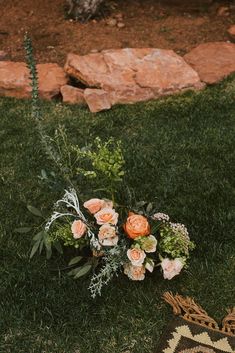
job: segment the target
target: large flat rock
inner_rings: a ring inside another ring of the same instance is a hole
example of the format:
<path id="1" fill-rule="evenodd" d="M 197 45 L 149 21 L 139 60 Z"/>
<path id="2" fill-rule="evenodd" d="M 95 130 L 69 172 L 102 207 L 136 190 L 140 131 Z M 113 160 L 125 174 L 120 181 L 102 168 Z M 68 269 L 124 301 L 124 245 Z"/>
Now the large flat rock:
<path id="1" fill-rule="evenodd" d="M 83 56 L 73 54 L 69 54 L 65 66 L 65 72 L 69 75 L 77 79 L 90 88 L 102 89 L 103 91 L 107 92 L 111 105 L 117 103 L 134 103 L 140 101 L 144 101 L 159 97 L 164 95 L 171 94 L 188 89 L 200 89 L 204 87 L 196 71 L 191 68 L 183 59 L 171 50 L 156 49 L 150 48 L 135 49 L 125 48 L 127 49 L 109 50 L 105 50 L 99 53 L 90 54 Z"/>
<path id="2" fill-rule="evenodd" d="M 231 43 L 223 42 L 211 42 L 207 43 L 201 44 L 184 56 L 185 61 L 194 68 L 195 71 L 197 71 L 201 80 L 202 81 L 208 84 L 213 84 L 218 82 L 235 71 L 235 44 Z"/>
<path id="3" fill-rule="evenodd" d="M 30 75 L 29 71 L 25 63 L 21 62 L 4 61 L 0 61 L 0 96 L 7 96 L 19 98 L 29 98 L 31 90 L 29 75 Z M 41 98 L 50 99 L 54 97 L 60 93 L 60 87 L 67 83 L 67 78 L 65 73 L 63 69 L 56 64 L 52 63 L 47 64 L 39 64 L 37 65 L 39 89 L 39 94 Z"/>

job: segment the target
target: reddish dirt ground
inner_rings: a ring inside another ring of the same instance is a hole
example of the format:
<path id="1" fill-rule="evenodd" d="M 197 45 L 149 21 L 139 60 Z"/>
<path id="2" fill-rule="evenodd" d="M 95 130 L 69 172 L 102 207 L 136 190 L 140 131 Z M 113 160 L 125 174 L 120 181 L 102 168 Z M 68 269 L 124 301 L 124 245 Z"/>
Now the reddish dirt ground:
<path id="1" fill-rule="evenodd" d="M 173 49 L 179 54 L 183 55 L 198 44 L 210 41 L 225 41 L 229 40 L 226 32 L 229 26 L 235 23 L 235 4 L 231 2 L 214 2 L 210 4 L 197 3 L 187 0 L 179 5 L 173 0 L 164 0 L 160 1 L 154 0 L 116 0 L 107 13 L 96 20 L 92 20 L 84 24 L 67 19 L 65 10 L 66 0 L 1 0 L 0 37 L 0 49 L 8 53 L 10 59 L 16 61 L 24 61 L 24 51 L 22 45 L 24 34 L 27 30 L 33 41 L 37 62 L 56 62 L 63 65 L 65 61 L 67 53 L 71 52 L 79 54 L 85 54 L 95 50 L 99 51 L 105 49 L 131 47 L 149 47 Z M 116 18 L 122 14 L 122 22 L 125 26 L 121 28 L 111 26 L 106 23 L 111 18 Z M 228 13 L 218 16 L 218 10 L 223 6 L 230 6 Z"/>

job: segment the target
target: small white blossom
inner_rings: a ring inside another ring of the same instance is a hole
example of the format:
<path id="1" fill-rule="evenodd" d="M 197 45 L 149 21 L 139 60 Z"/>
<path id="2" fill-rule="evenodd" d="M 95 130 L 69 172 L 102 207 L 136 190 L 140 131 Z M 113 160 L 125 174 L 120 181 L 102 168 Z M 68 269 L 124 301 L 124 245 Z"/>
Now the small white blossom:
<path id="1" fill-rule="evenodd" d="M 187 229 L 184 224 L 178 223 L 170 223 L 170 227 L 172 228 L 174 232 L 179 233 L 180 233 L 187 239 L 189 238 L 189 234 Z"/>
<path id="2" fill-rule="evenodd" d="M 156 213 L 151 217 L 155 220 L 161 221 L 165 222 L 164 221 L 168 222 L 170 218 L 169 217 L 167 214 L 162 213 L 158 212 L 160 213 Z"/>

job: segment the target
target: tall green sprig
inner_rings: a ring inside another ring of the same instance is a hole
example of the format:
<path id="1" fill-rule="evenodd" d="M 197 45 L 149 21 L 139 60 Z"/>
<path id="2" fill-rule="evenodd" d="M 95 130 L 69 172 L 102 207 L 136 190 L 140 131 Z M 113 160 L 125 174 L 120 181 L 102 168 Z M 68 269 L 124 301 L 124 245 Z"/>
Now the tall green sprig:
<path id="1" fill-rule="evenodd" d="M 35 61 L 33 53 L 33 51 L 32 42 L 26 31 L 24 38 L 24 46 L 26 54 L 26 60 L 27 66 L 30 72 L 30 76 L 29 77 L 31 81 L 30 84 L 32 88 L 31 94 L 32 102 L 32 109 L 31 113 L 33 118 L 37 120 L 42 118 L 41 117 L 41 113 L 39 101 L 38 84 L 38 75 Z"/>
<path id="2" fill-rule="evenodd" d="M 54 163 L 58 169 L 61 173 L 66 182 L 70 185 L 72 184 L 68 176 L 67 169 L 60 155 L 56 149 L 54 145 L 54 139 L 48 136 L 42 123 L 43 116 L 40 107 L 39 91 L 38 78 L 36 63 L 34 58 L 32 42 L 27 32 L 24 37 L 24 46 L 26 54 L 26 63 L 30 73 L 29 77 L 31 81 L 30 84 L 32 88 L 31 93 L 31 115 L 36 122 L 37 129 L 39 134 L 42 145 L 47 155 Z"/>

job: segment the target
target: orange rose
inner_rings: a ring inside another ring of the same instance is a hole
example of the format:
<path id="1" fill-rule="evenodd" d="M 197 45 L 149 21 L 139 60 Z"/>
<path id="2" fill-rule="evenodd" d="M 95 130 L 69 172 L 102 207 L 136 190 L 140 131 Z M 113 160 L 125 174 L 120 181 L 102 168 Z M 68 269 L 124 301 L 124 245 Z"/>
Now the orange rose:
<path id="1" fill-rule="evenodd" d="M 130 238 L 134 239 L 140 236 L 146 236 L 150 234 L 150 226 L 147 219 L 144 216 L 132 213 L 129 213 L 129 217 L 128 217 L 126 222 L 124 225 L 124 230 L 129 237 Z"/>
<path id="2" fill-rule="evenodd" d="M 73 237 L 76 239 L 78 239 L 82 237 L 85 233 L 87 229 L 86 225 L 80 220 L 75 220 L 72 225 L 71 228 L 72 234 L 73 232 Z"/>

